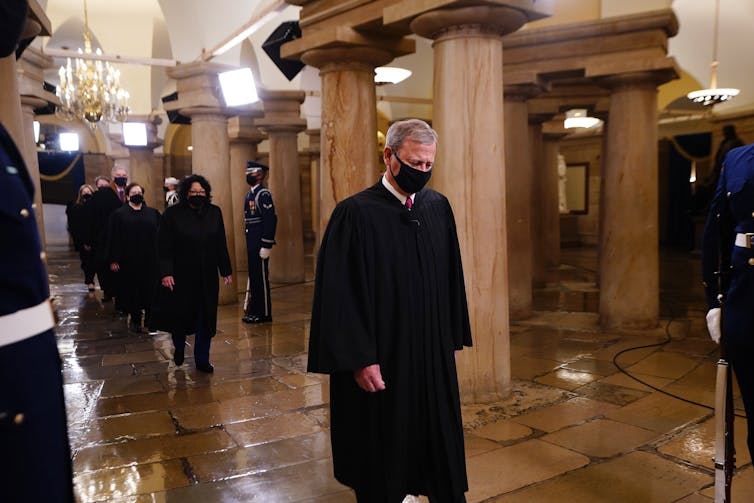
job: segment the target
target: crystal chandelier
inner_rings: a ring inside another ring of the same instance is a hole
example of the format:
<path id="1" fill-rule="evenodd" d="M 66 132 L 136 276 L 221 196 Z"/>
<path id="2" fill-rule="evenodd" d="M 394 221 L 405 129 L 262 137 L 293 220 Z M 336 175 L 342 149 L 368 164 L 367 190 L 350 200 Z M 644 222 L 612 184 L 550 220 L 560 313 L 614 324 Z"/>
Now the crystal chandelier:
<path id="1" fill-rule="evenodd" d="M 687 94 L 687 98 L 696 103 L 700 103 L 704 106 L 712 106 L 718 103 L 728 101 L 739 94 L 739 90 L 732 88 L 717 88 L 717 71 L 718 67 L 717 52 L 719 21 L 719 0 L 715 1 L 715 16 L 713 38 L 713 60 L 711 64 L 711 83 L 710 88 L 694 91 Z"/>
<path id="2" fill-rule="evenodd" d="M 126 121 L 129 110 L 128 103 L 129 93 L 122 88 L 119 81 L 120 71 L 111 66 L 108 62 L 86 60 L 82 58 L 76 58 L 75 67 L 72 65 L 71 58 L 67 58 L 66 66 L 61 66 L 58 72 L 60 81 L 60 85 L 56 87 L 56 93 L 62 104 L 56 108 L 56 115 L 66 120 L 71 120 L 77 117 L 82 119 L 93 129 L 101 120 L 111 121 Z M 84 50 L 78 49 L 79 54 L 92 55 L 91 40 L 88 24 L 88 16 L 86 0 L 84 0 Z M 95 53 L 98 57 L 102 55 L 101 49 L 97 48 Z"/>

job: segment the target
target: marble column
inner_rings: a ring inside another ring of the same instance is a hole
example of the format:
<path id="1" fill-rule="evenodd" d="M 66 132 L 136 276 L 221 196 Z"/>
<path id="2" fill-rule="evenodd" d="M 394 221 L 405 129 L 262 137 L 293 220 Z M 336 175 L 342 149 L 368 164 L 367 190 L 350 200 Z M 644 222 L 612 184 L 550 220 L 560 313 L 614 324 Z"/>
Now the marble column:
<path id="1" fill-rule="evenodd" d="M 532 252 L 531 215 L 533 170 L 529 139 L 527 95 L 511 94 L 506 91 L 504 100 L 505 136 L 505 197 L 507 221 L 507 252 L 508 262 L 509 316 L 511 320 L 525 319 L 531 315 L 532 307 Z"/>
<path id="2" fill-rule="evenodd" d="M 272 193 L 278 219 L 276 234 L 276 244 L 273 248 L 273 258 L 270 262 L 270 281 L 278 283 L 299 283 L 305 281 L 305 273 L 301 195 L 297 135 L 306 128 L 306 119 L 300 117 L 300 106 L 306 97 L 304 91 L 262 91 L 260 95 L 264 104 L 264 117 L 255 120 L 255 125 L 268 135 L 269 145 L 269 165 L 268 186 Z"/>
<path id="3" fill-rule="evenodd" d="M 155 157 L 153 149 L 160 145 L 146 145 L 148 146 L 136 147 L 132 146 L 128 147 L 129 153 L 129 181 L 135 183 L 142 185 L 144 189 L 144 198 L 147 205 L 158 210 L 162 213 L 165 205 L 164 200 L 162 171 L 155 169 Z"/>
<path id="4" fill-rule="evenodd" d="M 537 198 L 540 199 L 537 205 L 539 217 L 541 224 L 534 241 L 537 251 L 537 261 L 541 263 L 541 267 L 534 269 L 541 272 L 541 276 L 535 277 L 535 281 L 540 281 L 544 285 L 559 282 L 560 252 L 560 222 L 559 199 L 559 181 L 558 166 L 559 142 L 563 135 L 559 133 L 544 133 L 541 137 L 541 153 L 539 165 L 535 168 L 536 172 L 535 179 L 539 180 L 536 186 Z"/>
<path id="5" fill-rule="evenodd" d="M 310 177 L 311 199 L 311 211 L 312 231 L 314 237 L 312 247 L 313 270 L 316 270 L 316 263 L 321 237 L 319 226 L 321 219 L 320 215 L 321 197 L 321 185 L 320 170 L 321 146 L 320 129 L 306 130 L 306 133 L 309 137 L 309 143 L 308 152 L 310 156 Z"/>
<path id="6" fill-rule="evenodd" d="M 232 216 L 235 251 L 235 265 L 234 269 L 237 280 L 236 288 L 239 293 L 245 293 L 248 279 L 248 261 L 245 234 L 244 213 L 244 199 L 249 189 L 245 179 L 246 162 L 250 160 L 256 160 L 258 156 L 258 145 L 264 139 L 264 135 L 254 124 L 254 118 L 261 116 L 261 112 L 257 113 L 231 117 L 228 122 L 228 129 L 230 144 L 230 169 L 232 204 Z"/>
<path id="7" fill-rule="evenodd" d="M 600 322 L 603 328 L 650 328 L 657 325 L 659 314 L 658 190 L 657 129 L 657 81 L 650 72 L 637 73 L 609 77 L 605 82 L 611 89 L 609 111 L 610 126 L 607 133 L 607 149 L 602 172 L 604 188 L 602 201 L 604 221 L 600 243 Z"/>
<path id="8" fill-rule="evenodd" d="M 223 110 L 201 107 L 182 109 L 181 114 L 191 117 L 192 133 L 192 173 L 204 176 L 209 182 L 212 188 L 212 203 L 220 207 L 223 215 L 227 243 L 232 267 L 236 263 L 235 256 L 236 252 L 233 226 L 232 183 L 229 173 L 230 162 L 228 128 L 227 117 Z M 220 285 L 219 303 L 223 305 L 237 303 L 238 297 L 235 285 L 226 286 L 220 278 Z"/>
<path id="9" fill-rule="evenodd" d="M 4 58 L 0 58 L 0 119 L 21 153 L 25 152 L 27 140 L 24 125 L 23 115 L 21 109 L 15 54 L 12 54 Z"/>
<path id="10" fill-rule="evenodd" d="M 318 234 L 322 236 L 332 211 L 338 202 L 374 184 L 380 171 L 374 154 L 377 128 L 374 69 L 387 63 L 393 59 L 392 53 L 387 50 L 364 46 L 359 47 L 316 49 L 305 52 L 301 58 L 308 65 L 319 68 L 322 81 L 321 151 L 320 170 L 320 204 Z"/>
<path id="11" fill-rule="evenodd" d="M 505 198 L 506 190 L 506 167 L 503 101 L 503 51 L 502 36 L 521 27 L 528 20 L 520 11 L 504 7 L 476 6 L 464 8 L 432 11 L 418 16 L 409 24 L 412 32 L 434 40 L 433 124 L 440 137 L 433 186 L 448 196 L 454 209 L 463 261 L 474 346 L 461 352 L 458 358 L 460 391 L 464 402 L 491 402 L 507 396 L 510 391 L 510 351 L 509 347 L 507 230 Z"/>

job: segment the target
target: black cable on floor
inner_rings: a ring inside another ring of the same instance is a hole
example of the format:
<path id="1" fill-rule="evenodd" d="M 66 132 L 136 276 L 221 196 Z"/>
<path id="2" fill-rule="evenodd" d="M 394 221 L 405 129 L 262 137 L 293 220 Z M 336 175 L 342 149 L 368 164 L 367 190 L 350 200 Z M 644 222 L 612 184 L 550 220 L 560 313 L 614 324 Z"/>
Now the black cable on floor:
<path id="1" fill-rule="evenodd" d="M 671 318 L 667 323 L 665 329 L 666 339 L 658 343 L 643 345 L 624 349 L 615 354 L 611 362 L 618 368 L 618 370 L 622 373 L 643 385 L 663 394 L 690 404 L 702 407 L 714 411 L 714 407 L 709 406 L 674 394 L 656 387 L 638 378 L 631 374 L 625 369 L 618 364 L 617 359 L 622 354 L 640 349 L 655 347 L 661 347 L 672 341 L 669 331 L 669 327 L 673 319 Z M 747 415 L 734 412 L 735 416 L 743 418 Z M 733 409 L 737 411 L 742 409 Z"/>

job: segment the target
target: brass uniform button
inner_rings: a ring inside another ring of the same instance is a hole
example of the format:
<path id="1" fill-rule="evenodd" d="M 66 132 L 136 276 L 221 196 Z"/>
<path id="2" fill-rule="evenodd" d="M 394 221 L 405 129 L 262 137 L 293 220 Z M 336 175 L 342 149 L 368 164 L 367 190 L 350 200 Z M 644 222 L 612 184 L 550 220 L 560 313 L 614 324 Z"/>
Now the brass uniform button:
<path id="1" fill-rule="evenodd" d="M 28 210 L 29 209 L 24 208 L 20 210 L 20 215 L 25 218 L 28 218 L 29 214 L 30 214 Z"/>
<path id="2" fill-rule="evenodd" d="M 46 261 L 47 255 L 46 257 L 46 252 L 42 251 L 41 253 L 40 251 L 40 258 L 42 261 Z"/>
<path id="3" fill-rule="evenodd" d="M 754 212 L 752 212 L 752 217 L 754 217 Z"/>
<path id="4" fill-rule="evenodd" d="M 749 260 L 748 258 L 748 264 L 754 266 L 754 258 L 750 258 Z"/>
<path id="5" fill-rule="evenodd" d="M 14 419 L 14 423 L 17 425 L 21 425 L 24 421 L 25 418 L 23 413 L 19 413 L 15 415 Z"/>

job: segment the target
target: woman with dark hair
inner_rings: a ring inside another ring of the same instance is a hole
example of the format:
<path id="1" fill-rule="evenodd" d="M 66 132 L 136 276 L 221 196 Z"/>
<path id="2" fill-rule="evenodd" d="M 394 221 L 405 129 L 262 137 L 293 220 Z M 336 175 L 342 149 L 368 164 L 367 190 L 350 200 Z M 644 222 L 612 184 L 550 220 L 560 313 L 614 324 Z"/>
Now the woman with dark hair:
<path id="1" fill-rule="evenodd" d="M 157 234 L 161 214 L 144 203 L 144 188 L 136 183 L 130 183 L 125 189 L 127 204 L 114 211 L 109 220 L 109 224 L 106 256 L 111 271 L 118 276 L 116 298 L 118 306 L 130 315 L 130 329 L 135 332 L 141 332 L 142 310 L 149 312 L 149 305 L 153 297 L 157 276 L 156 250 Z"/>
<path id="2" fill-rule="evenodd" d="M 75 250 L 79 252 L 81 268 L 84 273 L 84 281 L 91 293 L 95 290 L 94 281 L 94 277 L 96 270 L 96 266 L 92 247 L 86 243 L 90 242 L 88 235 L 88 217 L 86 205 L 96 190 L 89 184 L 85 184 L 80 186 L 77 199 L 66 210 L 68 225 L 67 223 L 68 230 L 72 237 Z"/>
<path id="3" fill-rule="evenodd" d="M 179 203 L 166 209 L 162 217 L 158 234 L 158 261 L 161 284 L 155 299 L 150 327 L 171 333 L 174 345 L 174 361 L 177 366 L 183 364 L 186 335 L 195 333 L 194 356 L 196 369 L 210 374 L 214 369 L 209 360 L 211 338 L 216 334 L 217 310 L 219 290 L 218 274 L 223 277 L 225 284 L 232 283 L 230 260 L 221 209 L 211 203 L 211 186 L 202 175 L 193 175 L 184 179 L 179 185 Z"/>

